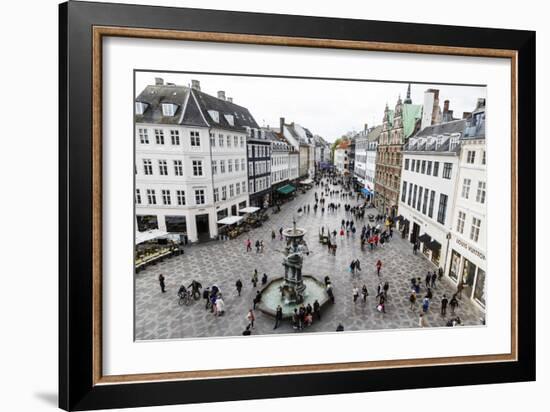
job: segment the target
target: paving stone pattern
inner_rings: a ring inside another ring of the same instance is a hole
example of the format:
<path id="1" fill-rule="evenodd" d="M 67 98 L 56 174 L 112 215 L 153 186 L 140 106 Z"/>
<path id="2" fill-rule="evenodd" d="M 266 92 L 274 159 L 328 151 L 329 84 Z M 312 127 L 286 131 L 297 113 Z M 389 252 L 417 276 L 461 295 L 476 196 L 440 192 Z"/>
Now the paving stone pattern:
<path id="1" fill-rule="evenodd" d="M 257 290 L 251 283 L 252 271 L 257 268 L 261 277 L 264 272 L 270 277 L 283 276 L 283 242 L 278 239 L 278 229 L 292 226 L 292 219 L 296 218 L 297 226 L 307 230 L 306 239 L 311 252 L 304 260 L 304 274 L 312 275 L 321 280 L 329 274 L 334 287 L 335 303 L 324 308 L 321 320 L 300 332 L 295 332 L 287 320 L 274 331 L 274 319 L 256 310 L 255 334 L 333 332 L 341 321 L 347 331 L 408 328 L 417 328 L 425 288 L 421 289 L 415 309 L 411 311 L 409 301 L 411 277 L 420 277 L 423 281 L 428 270 L 433 272 L 435 266 L 420 254 L 413 256 L 411 244 L 397 235 L 385 246 L 372 251 L 360 248 L 360 228 L 368 221 L 355 220 L 358 234 L 338 239 L 336 256 L 329 255 L 326 247 L 319 242 L 320 225 L 339 231 L 342 219 L 352 218 L 343 210 L 344 203 L 358 204 L 356 200 L 328 198 L 327 202 L 341 203 L 342 207 L 335 213 L 313 213 L 314 192 L 322 189 L 315 187 L 304 194 L 299 194 L 296 199 L 283 205 L 280 213 L 269 215 L 269 220 L 261 227 L 244 234 L 233 240 L 211 242 L 187 247 L 184 255 L 168 259 L 135 275 L 135 335 L 137 340 L 169 339 L 232 336 L 241 335 L 247 324 L 246 316 Z M 193 279 L 200 281 L 204 287 L 216 284 L 220 289 L 224 298 L 226 313 L 218 317 L 206 310 L 202 298 L 185 307 L 178 305 L 177 290 L 182 283 L 189 285 Z M 454 284 L 444 278 L 436 286 L 429 310 L 425 318 L 427 327 L 444 327 L 450 317 L 449 310 L 446 319 L 440 315 L 440 301 L 444 293 L 449 299 L 455 290 Z M 462 298 L 456 312 L 465 326 L 479 325 L 483 313 L 468 299 Z M 381 281 L 390 283 L 385 314 L 376 311 L 376 288 Z M 264 240 L 264 253 L 246 252 L 245 240 Z M 353 286 L 361 287 L 367 285 L 369 296 L 364 304 L 361 296 L 355 304 L 352 298 Z M 360 259 L 362 271 L 353 276 L 347 269 L 353 259 Z M 166 293 L 161 293 L 158 277 L 161 272 L 165 277 Z M 240 278 L 244 285 L 241 296 L 236 295 L 235 281 Z M 311 211 L 300 216 L 296 210 L 307 204 L 311 204 Z M 375 265 L 379 258 L 383 263 L 381 277 L 377 277 Z M 271 240 L 271 229 L 277 231 L 277 240 Z M 365 213 L 376 213 L 374 209 Z"/>

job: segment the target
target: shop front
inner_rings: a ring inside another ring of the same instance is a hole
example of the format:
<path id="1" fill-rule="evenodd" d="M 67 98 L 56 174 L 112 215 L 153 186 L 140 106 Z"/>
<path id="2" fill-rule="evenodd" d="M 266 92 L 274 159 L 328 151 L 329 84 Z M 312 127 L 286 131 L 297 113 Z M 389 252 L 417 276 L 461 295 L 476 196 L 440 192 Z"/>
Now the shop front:
<path id="1" fill-rule="evenodd" d="M 477 245 L 473 245 L 459 238 L 454 238 L 451 242 L 451 246 L 450 261 L 448 267 L 448 276 L 456 285 L 463 284 L 462 296 L 472 300 L 479 306 L 484 309 L 486 301 L 486 261 L 485 254 L 479 249 Z"/>

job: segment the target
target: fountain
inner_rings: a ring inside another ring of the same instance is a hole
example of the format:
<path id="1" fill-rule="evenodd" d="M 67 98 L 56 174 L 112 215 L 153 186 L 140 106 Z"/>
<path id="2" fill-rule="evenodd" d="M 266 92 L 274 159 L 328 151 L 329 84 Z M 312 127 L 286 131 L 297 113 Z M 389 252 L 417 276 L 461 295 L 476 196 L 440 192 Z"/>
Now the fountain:
<path id="1" fill-rule="evenodd" d="M 262 300 L 258 308 L 265 313 L 274 316 L 278 305 L 281 305 L 283 312 L 283 317 L 287 318 L 291 316 L 295 308 L 299 308 L 302 305 L 312 304 L 317 300 L 321 306 L 327 303 L 329 299 L 325 289 L 325 285 L 314 277 L 309 275 L 303 275 L 302 271 L 304 256 L 308 256 L 310 252 L 304 239 L 307 230 L 296 227 L 296 223 L 294 220 L 292 228 L 283 229 L 283 232 L 286 242 L 285 250 L 281 252 L 285 255 L 283 260 L 284 272 L 284 277 L 275 278 L 268 283 L 262 291 Z"/>

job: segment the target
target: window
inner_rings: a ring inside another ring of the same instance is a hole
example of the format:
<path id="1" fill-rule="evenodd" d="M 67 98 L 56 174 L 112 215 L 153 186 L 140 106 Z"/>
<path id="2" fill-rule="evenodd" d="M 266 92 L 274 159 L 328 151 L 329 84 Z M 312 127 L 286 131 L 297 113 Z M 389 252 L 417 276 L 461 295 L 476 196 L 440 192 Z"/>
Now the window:
<path id="1" fill-rule="evenodd" d="M 424 160 L 422 160 L 421 171 L 422 174 L 425 174 L 426 170 L 426 161 Z"/>
<path id="2" fill-rule="evenodd" d="M 200 135 L 198 131 L 191 131 L 190 134 L 190 138 L 191 146 L 194 147 L 200 147 Z"/>
<path id="3" fill-rule="evenodd" d="M 486 183 L 479 180 L 478 185 L 477 193 L 476 197 L 476 201 L 483 204 L 485 202 L 486 192 Z"/>
<path id="4" fill-rule="evenodd" d="M 444 194 L 440 194 L 440 200 L 437 221 L 442 224 L 445 224 L 446 212 L 447 206 L 448 196 Z"/>
<path id="5" fill-rule="evenodd" d="M 418 200 L 416 207 L 417 210 L 420 211 L 422 198 L 423 191 L 423 187 L 419 187 Z"/>
<path id="6" fill-rule="evenodd" d="M 238 136 L 234 136 L 234 147 L 238 147 L 239 142 L 238 140 Z"/>
<path id="7" fill-rule="evenodd" d="M 155 134 L 156 144 L 159 145 L 164 145 L 164 131 L 160 129 L 155 129 Z"/>
<path id="8" fill-rule="evenodd" d="M 183 164 L 181 160 L 174 160 L 174 174 L 177 176 L 183 176 Z"/>
<path id="9" fill-rule="evenodd" d="M 220 173 L 225 173 L 225 160 L 220 160 Z"/>
<path id="10" fill-rule="evenodd" d="M 412 197 L 412 192 L 413 186 L 411 183 L 409 186 L 409 190 L 407 203 L 410 207 L 411 203 Z"/>
<path id="11" fill-rule="evenodd" d="M 401 200 L 403 202 L 405 202 L 406 198 L 407 181 L 403 181 L 402 193 Z"/>
<path id="12" fill-rule="evenodd" d="M 227 190 L 226 186 L 222 186 L 222 200 L 226 200 L 227 198 Z"/>
<path id="13" fill-rule="evenodd" d="M 156 197 L 155 190 L 153 189 L 147 189 L 147 193 L 148 203 L 150 205 L 156 205 Z"/>
<path id="14" fill-rule="evenodd" d="M 233 169 L 233 160 L 230 159 L 226 162 L 228 162 L 228 173 L 232 173 Z"/>
<path id="15" fill-rule="evenodd" d="M 218 202 L 219 200 L 219 190 L 218 188 L 214 188 L 213 192 L 214 202 Z"/>
<path id="16" fill-rule="evenodd" d="M 411 170 L 413 173 L 415 170 L 415 166 L 416 160 L 414 159 L 412 159 Z"/>
<path id="17" fill-rule="evenodd" d="M 142 144 L 149 144 L 148 130 L 146 129 L 139 128 L 138 131 L 139 136 L 141 145 Z"/>
<path id="18" fill-rule="evenodd" d="M 430 201 L 428 211 L 428 215 L 431 219 L 433 216 L 433 212 L 435 197 L 435 191 L 433 190 L 431 190 L 430 195 Z"/>
<path id="19" fill-rule="evenodd" d="M 467 154 L 467 163 L 472 164 L 475 162 L 475 151 L 468 151 Z"/>
<path id="20" fill-rule="evenodd" d="M 244 171 L 245 171 L 246 166 L 245 165 L 245 159 L 241 159 L 241 170 Z"/>
<path id="21" fill-rule="evenodd" d="M 141 196 L 140 189 L 136 189 L 136 193 L 135 202 L 137 204 L 141 204 Z"/>
<path id="22" fill-rule="evenodd" d="M 248 174 L 249 176 L 253 176 L 253 166 L 252 162 L 249 162 L 248 165 Z"/>
<path id="23" fill-rule="evenodd" d="M 456 229 L 458 233 L 463 234 L 464 227 L 465 223 L 466 215 L 464 212 L 460 211 L 458 212 L 457 227 Z"/>
<path id="24" fill-rule="evenodd" d="M 409 159 L 405 159 L 404 168 L 405 170 L 409 170 Z"/>
<path id="25" fill-rule="evenodd" d="M 236 172 L 239 171 L 239 160 L 237 159 L 236 158 L 234 162 L 235 166 L 235 170 Z"/>
<path id="26" fill-rule="evenodd" d="M 416 163 L 416 172 L 419 173 L 420 171 L 420 160 L 417 160 Z"/>
<path id="27" fill-rule="evenodd" d="M 450 179 L 451 178 L 452 164 L 450 163 L 445 162 L 444 165 L 443 170 L 442 177 L 446 179 Z"/>
<path id="28" fill-rule="evenodd" d="M 169 175 L 168 174 L 167 167 L 167 163 L 166 160 L 160 160 L 158 161 L 159 167 L 159 174 L 163 176 Z"/>
<path id="29" fill-rule="evenodd" d="M 177 130 L 172 130 L 170 131 L 171 139 L 171 144 L 174 145 L 180 145 L 180 138 L 179 131 Z"/>
<path id="30" fill-rule="evenodd" d="M 143 159 L 144 170 L 144 174 L 147 175 L 151 175 L 153 174 L 152 165 L 152 161 L 149 159 Z"/>
<path id="31" fill-rule="evenodd" d="M 242 184 L 242 189 L 243 193 L 246 193 L 246 188 L 245 181 L 243 181 Z"/>
<path id="32" fill-rule="evenodd" d="M 431 175 L 432 169 L 432 161 L 428 161 L 427 164 L 427 168 L 426 173 L 427 175 Z"/>
<path id="33" fill-rule="evenodd" d="M 424 197 L 422 207 L 422 212 L 425 216 L 426 213 L 428 201 L 429 190 L 427 189 L 425 189 L 424 192 Z"/>
<path id="34" fill-rule="evenodd" d="M 255 181 L 251 180 L 249 182 L 249 193 L 253 193 L 254 191 L 254 182 Z"/>
<path id="35" fill-rule="evenodd" d="M 200 205 L 205 204 L 205 193 L 204 189 L 195 189 L 195 201 L 197 205 Z"/>
<path id="36" fill-rule="evenodd" d="M 229 187 L 229 193 L 230 197 L 234 197 L 234 184 L 230 184 Z"/>
<path id="37" fill-rule="evenodd" d="M 201 176 L 203 175 L 202 162 L 201 160 L 194 160 L 192 161 L 193 171 L 193 175 L 196 176 Z"/>
<path id="38" fill-rule="evenodd" d="M 416 184 L 414 186 L 413 196 L 412 207 L 414 208 L 416 204 L 417 194 L 417 190 L 418 188 Z"/>
<path id="39" fill-rule="evenodd" d="M 472 224 L 471 228 L 470 239 L 476 242 L 478 241 L 479 237 L 480 228 L 481 224 L 481 220 L 477 218 L 473 217 L 472 220 Z"/>
<path id="40" fill-rule="evenodd" d="M 215 135 L 215 134 L 211 132 L 209 135 L 210 139 L 210 143 L 211 147 L 215 147 L 216 146 Z"/>
<path id="41" fill-rule="evenodd" d="M 224 138 L 223 134 L 219 134 L 218 138 L 219 137 L 218 143 L 219 141 L 219 146 L 222 147 L 224 146 Z"/>
<path id="42" fill-rule="evenodd" d="M 218 161 L 214 160 L 212 162 L 212 174 L 215 175 L 217 174 L 217 162 Z"/>
<path id="43" fill-rule="evenodd" d="M 482 156 L 482 165 L 485 165 L 486 163 L 486 152 L 484 149 Z"/>
<path id="44" fill-rule="evenodd" d="M 185 205 L 185 192 L 182 190 L 176 190 L 177 202 L 177 204 L 181 206 Z"/>
<path id="45" fill-rule="evenodd" d="M 231 137 L 228 135 L 226 138 L 227 143 L 227 147 L 231 147 Z"/>
<path id="46" fill-rule="evenodd" d="M 471 182 L 471 179 L 465 178 L 463 182 L 462 191 L 462 192 L 461 196 L 466 199 L 470 198 L 469 197 L 469 194 Z"/>
<path id="47" fill-rule="evenodd" d="M 161 191 L 162 195 L 163 204 L 166 205 L 170 205 L 171 203 L 170 191 L 168 190 L 163 190 Z"/>
<path id="48" fill-rule="evenodd" d="M 242 135 L 240 138 L 240 145 L 242 149 L 244 146 L 244 138 Z"/>
<path id="49" fill-rule="evenodd" d="M 433 176 L 437 177 L 438 175 L 439 166 L 439 162 L 434 162 Z"/>
<path id="50" fill-rule="evenodd" d="M 235 187 L 235 191 L 237 196 L 240 195 L 240 183 L 236 183 Z"/>

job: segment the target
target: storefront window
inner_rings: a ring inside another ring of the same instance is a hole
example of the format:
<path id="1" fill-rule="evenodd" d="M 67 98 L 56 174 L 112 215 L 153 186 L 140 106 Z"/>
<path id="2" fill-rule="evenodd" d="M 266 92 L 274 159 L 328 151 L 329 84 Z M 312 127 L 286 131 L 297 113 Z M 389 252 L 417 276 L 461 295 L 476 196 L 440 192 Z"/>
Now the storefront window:
<path id="1" fill-rule="evenodd" d="M 137 215 L 136 218 L 138 227 L 138 231 L 142 232 L 145 231 L 156 229 L 158 229 L 158 225 L 157 216 L 155 215 Z"/>
<path id="2" fill-rule="evenodd" d="M 480 269 L 478 269 L 478 271 L 475 289 L 474 293 L 474 297 L 478 302 L 484 306 L 485 306 L 485 278 L 486 274 L 484 270 Z"/>
<path id="3" fill-rule="evenodd" d="M 460 262 L 460 258 L 461 258 L 460 254 L 453 250 L 452 252 L 450 269 L 449 270 L 449 277 L 457 282 L 458 278 L 458 274 Z"/>
<path id="4" fill-rule="evenodd" d="M 440 257 L 440 252 L 439 250 L 436 250 L 432 251 L 431 259 L 434 264 L 439 265 Z"/>

